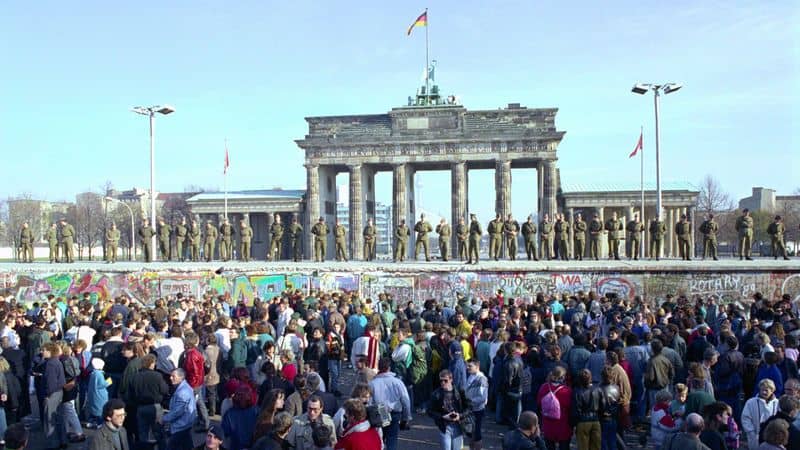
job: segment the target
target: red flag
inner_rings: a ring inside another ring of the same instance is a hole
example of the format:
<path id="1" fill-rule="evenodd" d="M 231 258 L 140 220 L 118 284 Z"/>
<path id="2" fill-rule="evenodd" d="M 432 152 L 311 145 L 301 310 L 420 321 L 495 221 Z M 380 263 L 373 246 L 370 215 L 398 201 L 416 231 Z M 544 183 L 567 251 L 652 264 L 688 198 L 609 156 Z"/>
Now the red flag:
<path id="1" fill-rule="evenodd" d="M 643 149 L 643 133 L 642 133 L 635 148 L 634 149 L 630 154 L 628 158 L 633 157 L 637 154 L 638 151 Z"/>
<path id="2" fill-rule="evenodd" d="M 225 174 L 226 174 L 229 166 L 229 158 L 227 146 L 225 148 L 224 173 Z"/>

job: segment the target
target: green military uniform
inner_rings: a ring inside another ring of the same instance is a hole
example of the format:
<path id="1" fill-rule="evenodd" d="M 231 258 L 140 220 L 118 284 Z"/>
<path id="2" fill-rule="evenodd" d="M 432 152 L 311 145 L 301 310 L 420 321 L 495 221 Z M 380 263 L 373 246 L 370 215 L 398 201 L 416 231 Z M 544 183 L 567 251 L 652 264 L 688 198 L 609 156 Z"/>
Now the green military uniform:
<path id="1" fill-rule="evenodd" d="M 153 255 L 152 252 L 152 238 L 155 234 L 155 230 L 149 225 L 142 225 L 138 231 L 138 235 L 142 243 L 142 247 L 144 256 L 144 262 L 152 262 Z"/>
<path id="2" fill-rule="evenodd" d="M 117 228 L 113 227 L 107 230 L 105 235 L 106 243 L 106 256 L 107 262 L 111 263 L 115 263 L 117 259 L 117 254 L 118 246 L 120 238 L 120 232 Z"/>
<path id="3" fill-rule="evenodd" d="M 319 262 L 323 262 L 326 256 L 327 235 L 331 232 L 330 231 L 326 223 L 320 217 L 320 221 L 318 222 L 312 227 L 311 232 L 314 237 L 314 241 L 315 261 Z"/>
<path id="4" fill-rule="evenodd" d="M 414 230 L 417 234 L 416 235 L 414 258 L 416 261 L 421 246 L 424 250 L 426 261 L 430 261 L 428 234 L 433 231 L 432 226 L 423 218 L 415 224 Z"/>
<path id="5" fill-rule="evenodd" d="M 517 240 L 520 229 L 519 222 L 510 217 L 502 224 L 506 242 L 506 248 L 508 252 L 508 258 L 513 261 L 516 260 L 518 249 L 518 242 Z"/>
<path id="6" fill-rule="evenodd" d="M 502 252 L 502 243 L 503 229 L 504 227 L 502 218 L 498 217 L 489 222 L 487 228 L 487 232 L 489 236 L 489 258 L 491 259 L 498 260 Z"/>
<path id="7" fill-rule="evenodd" d="M 675 226 L 675 231 L 678 241 L 679 254 L 682 260 L 691 260 L 690 248 L 691 230 L 691 224 L 685 220 L 678 221 Z"/>
<path id="8" fill-rule="evenodd" d="M 718 260 L 717 251 L 717 236 L 719 229 L 718 224 L 711 218 L 704 221 L 701 225 L 699 230 L 703 235 L 703 259 L 710 255 L 714 260 Z"/>
<path id="9" fill-rule="evenodd" d="M 288 227 L 290 242 L 291 247 L 293 255 L 293 259 L 296 263 L 302 260 L 302 250 L 303 228 L 294 218 L 293 221 Z"/>
<path id="10" fill-rule="evenodd" d="M 460 261 L 464 261 L 467 260 L 467 251 L 468 245 L 469 229 L 467 225 L 463 222 L 462 218 L 456 228 L 456 235 L 458 248 L 457 249 Z"/>
<path id="11" fill-rule="evenodd" d="M 227 261 L 233 258 L 232 252 L 233 248 L 234 232 L 234 227 L 229 223 L 223 222 L 219 228 L 219 233 L 220 243 L 219 247 L 220 259 Z"/>
<path id="12" fill-rule="evenodd" d="M 242 222 L 240 228 L 240 259 L 245 262 L 249 262 L 251 258 L 251 244 L 253 235 L 253 231 L 251 227 L 246 223 Z"/>
<path id="13" fill-rule="evenodd" d="M 58 230 L 54 224 L 47 232 L 46 239 L 48 243 L 49 249 L 49 259 L 51 263 L 58 262 Z"/>
<path id="14" fill-rule="evenodd" d="M 553 241 L 554 233 L 553 224 L 547 218 L 541 222 L 539 227 L 541 243 L 540 248 L 541 258 L 544 259 L 551 260 L 553 255 Z"/>
<path id="15" fill-rule="evenodd" d="M 61 228 L 61 239 L 62 255 L 64 260 L 68 263 L 74 263 L 73 245 L 75 236 L 75 230 L 73 226 L 65 221 L 64 221 Z"/>
<path id="16" fill-rule="evenodd" d="M 22 227 L 20 234 L 20 239 L 21 253 L 20 258 L 22 262 L 26 262 L 33 263 L 33 250 L 34 238 L 32 230 L 28 227 Z"/>
<path id="17" fill-rule="evenodd" d="M 171 226 L 163 222 L 158 225 L 158 232 L 159 248 L 162 261 L 170 261 L 170 236 L 172 231 Z"/>
<path id="18" fill-rule="evenodd" d="M 214 253 L 215 249 L 216 241 L 218 237 L 218 231 L 216 227 L 209 221 L 206 225 L 205 230 L 204 253 L 205 258 L 208 263 L 214 259 Z"/>
<path id="19" fill-rule="evenodd" d="M 364 241 L 363 248 L 363 256 L 365 261 L 373 261 L 375 258 L 375 252 L 376 236 L 377 234 L 375 226 L 367 223 L 363 230 L 363 237 Z"/>
<path id="20" fill-rule="evenodd" d="M 337 224 L 334 229 L 335 245 L 335 249 L 336 257 L 337 261 L 348 261 L 346 250 L 346 238 L 347 230 L 344 225 Z"/>
<path id="21" fill-rule="evenodd" d="M 183 221 L 175 226 L 176 255 L 176 258 L 180 261 L 185 261 L 184 247 L 184 243 L 187 237 L 188 231 L 186 224 Z"/>
<path id="22" fill-rule="evenodd" d="M 524 238 L 526 254 L 528 260 L 534 260 L 538 261 L 538 257 L 536 245 L 536 240 L 537 228 L 535 222 L 534 224 L 529 216 L 528 222 L 527 220 L 522 226 L 522 234 Z"/>
<path id="23" fill-rule="evenodd" d="M 740 261 L 743 257 L 749 260 L 752 259 L 751 256 L 753 229 L 754 224 L 751 216 L 747 215 L 742 215 L 737 220 L 735 226 L 739 239 L 739 251 Z"/>
<path id="24" fill-rule="evenodd" d="M 598 261 L 601 254 L 601 244 L 602 234 L 604 227 L 602 223 L 597 216 L 589 223 L 590 245 L 590 257 Z"/>
<path id="25" fill-rule="evenodd" d="M 410 230 L 403 221 L 396 227 L 395 234 L 395 239 L 396 241 L 394 257 L 395 262 L 400 260 L 400 262 L 404 261 L 407 254 L 407 249 L 408 239 L 410 235 Z"/>
<path id="26" fill-rule="evenodd" d="M 640 247 L 642 235 L 644 228 L 644 224 L 637 220 L 630 220 L 626 226 L 629 249 L 629 258 L 636 260 L 638 260 L 640 255 Z"/>
<path id="27" fill-rule="evenodd" d="M 650 222 L 649 230 L 651 242 L 650 243 L 650 259 L 654 258 L 659 261 L 662 249 L 663 240 L 666 233 L 666 224 L 662 221 L 655 219 Z"/>
<path id="28" fill-rule="evenodd" d="M 190 257 L 193 262 L 198 262 L 200 258 L 201 236 L 201 230 L 199 224 L 193 221 L 189 230 L 188 235 L 190 251 Z"/>
<path id="29" fill-rule="evenodd" d="M 784 260 L 789 260 L 787 253 L 784 240 L 785 226 L 778 216 L 776 217 L 776 221 L 770 224 L 767 229 L 767 233 L 771 236 L 771 249 L 775 260 L 778 256 L 782 256 Z"/>
<path id="30" fill-rule="evenodd" d="M 469 240 L 468 263 L 472 263 L 477 264 L 479 260 L 480 243 L 483 231 L 480 224 L 473 215 L 469 229 Z"/>
<path id="31" fill-rule="evenodd" d="M 574 240 L 574 255 L 573 255 L 576 260 L 582 260 L 585 253 L 585 242 L 586 236 L 587 226 L 586 222 L 581 219 L 583 218 L 577 218 L 574 222 L 573 226 Z"/>
<path id="32" fill-rule="evenodd" d="M 281 259 L 282 255 L 282 242 L 284 230 L 283 224 L 277 220 L 272 223 L 270 230 L 271 236 L 269 252 L 267 259 L 269 261 L 277 261 Z"/>
<path id="33" fill-rule="evenodd" d="M 439 235 L 438 243 L 442 261 L 449 261 L 449 246 L 451 235 L 451 228 L 449 224 L 445 223 L 441 223 L 437 225 L 435 232 Z"/>
<path id="34" fill-rule="evenodd" d="M 554 226 L 558 244 L 559 250 L 559 256 L 561 260 L 569 260 L 569 234 L 570 226 L 569 222 L 563 219 L 556 220 L 555 226 Z"/>
<path id="35" fill-rule="evenodd" d="M 605 229 L 608 233 L 609 257 L 619 261 L 619 242 L 621 235 L 623 232 L 623 224 L 621 220 L 612 218 L 607 221 L 605 225 Z"/>

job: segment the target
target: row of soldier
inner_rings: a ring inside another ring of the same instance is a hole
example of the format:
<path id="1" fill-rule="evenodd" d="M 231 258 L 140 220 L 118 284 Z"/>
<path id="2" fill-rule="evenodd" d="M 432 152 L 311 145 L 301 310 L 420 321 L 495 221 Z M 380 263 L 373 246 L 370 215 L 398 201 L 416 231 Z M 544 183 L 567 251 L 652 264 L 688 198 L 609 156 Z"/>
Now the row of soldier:
<path id="1" fill-rule="evenodd" d="M 521 226 L 510 214 L 505 220 L 499 214 L 487 225 L 489 258 L 499 260 L 505 247 L 509 260 L 515 260 L 518 252 L 518 240 L 521 233 L 528 260 L 550 259 L 583 260 L 588 240 L 590 258 L 599 260 L 603 238 L 607 239 L 610 259 L 620 260 L 619 246 L 625 238 L 628 259 L 638 260 L 645 227 L 636 213 L 626 224 L 614 213 L 604 224 L 596 213 L 587 224 L 579 213 L 571 223 L 563 214 L 556 214 L 553 221 L 547 213 L 537 225 L 530 215 Z M 234 243 L 238 240 L 238 258 L 246 262 L 251 260 L 252 229 L 245 220 L 240 220 L 237 231 L 226 218 L 218 228 L 209 219 L 202 228 L 196 219 L 188 223 L 185 218 L 172 227 L 162 217 L 155 228 L 145 218 L 137 231 L 145 262 L 153 261 L 155 254 L 152 243 L 155 236 L 161 260 L 200 261 L 201 253 L 205 261 L 212 261 L 218 246 L 219 258 L 225 262 L 234 258 Z M 283 254 L 284 234 L 288 235 L 289 250 L 294 261 L 302 261 L 303 228 L 296 215 L 286 228 L 281 222 L 281 216 L 276 214 L 270 229 L 270 241 L 266 261 L 280 260 Z M 449 261 L 452 227 L 442 218 L 434 229 L 422 214 L 413 229 L 415 236 L 414 260 L 422 253 L 426 261 L 430 261 L 429 234 L 436 232 L 442 261 Z M 473 264 L 478 263 L 483 229 L 473 213 L 469 225 L 462 218 L 455 229 L 458 256 L 460 260 Z M 59 262 L 59 251 L 64 262 L 73 262 L 74 227 L 61 218 L 59 228 L 53 223 L 45 236 L 50 248 L 50 262 Z M 750 260 L 754 223 L 746 208 L 735 224 L 739 239 L 739 258 Z M 703 258 L 710 257 L 717 261 L 717 236 L 720 227 L 709 213 L 699 229 L 703 236 Z M 314 247 L 314 261 L 325 261 L 328 236 L 331 231 L 324 218 L 320 217 L 310 230 Z M 692 226 L 688 217 L 683 214 L 674 227 L 681 259 L 691 260 Z M 665 222 L 654 218 L 647 229 L 650 235 L 649 258 L 659 260 L 667 228 Z M 772 256 L 788 259 L 784 241 L 785 227 L 779 215 L 766 231 L 772 238 Z M 395 244 L 394 261 L 405 261 L 411 230 L 402 219 L 394 231 Z M 364 259 L 371 262 L 376 256 L 377 229 L 370 218 L 362 233 Z M 333 229 L 336 261 L 347 261 L 347 228 L 337 220 Z M 116 263 L 120 232 L 114 223 L 105 233 L 107 262 Z M 20 255 L 23 262 L 33 260 L 33 233 L 26 222 L 20 233 Z"/>

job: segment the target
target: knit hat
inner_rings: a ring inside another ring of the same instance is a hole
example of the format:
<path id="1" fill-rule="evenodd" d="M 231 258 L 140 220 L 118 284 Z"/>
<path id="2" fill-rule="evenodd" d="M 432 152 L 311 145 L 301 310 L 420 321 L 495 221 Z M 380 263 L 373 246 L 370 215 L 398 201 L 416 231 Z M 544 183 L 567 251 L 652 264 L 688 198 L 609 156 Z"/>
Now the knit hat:
<path id="1" fill-rule="evenodd" d="M 105 364 L 104 360 L 97 358 L 92 358 L 91 363 L 92 367 L 96 370 L 100 370 L 102 371 L 105 365 Z"/>

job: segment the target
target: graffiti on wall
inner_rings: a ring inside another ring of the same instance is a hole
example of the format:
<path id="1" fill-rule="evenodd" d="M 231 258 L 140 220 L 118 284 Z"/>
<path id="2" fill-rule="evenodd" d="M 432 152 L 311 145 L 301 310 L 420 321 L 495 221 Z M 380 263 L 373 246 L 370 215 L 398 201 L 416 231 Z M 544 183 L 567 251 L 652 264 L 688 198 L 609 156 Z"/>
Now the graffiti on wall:
<path id="1" fill-rule="evenodd" d="M 747 302 L 756 291 L 772 299 L 787 294 L 794 300 L 800 300 L 800 274 L 777 272 L 737 272 L 733 273 L 683 272 L 628 273 L 610 272 L 448 272 L 401 273 L 379 272 L 351 273 L 346 272 L 300 273 L 217 273 L 209 271 L 185 272 L 159 271 L 140 271 L 136 272 L 98 272 L 42 273 L 0 272 L 0 289 L 16 297 L 19 301 L 32 302 L 49 296 L 80 296 L 87 293 L 92 300 L 108 300 L 123 294 L 145 304 L 151 304 L 158 298 L 180 294 L 198 296 L 209 293 L 252 304 L 255 298 L 270 299 L 288 288 L 304 291 L 315 289 L 359 292 L 364 297 L 375 298 L 384 291 L 399 300 L 421 303 L 430 298 L 452 302 L 458 293 L 477 299 L 489 298 L 502 288 L 506 297 L 528 302 L 540 294 L 549 295 L 574 294 L 580 291 L 595 291 L 602 295 L 613 294 L 631 299 L 635 294 L 657 299 L 666 295 L 716 295 L 724 302 Z"/>

